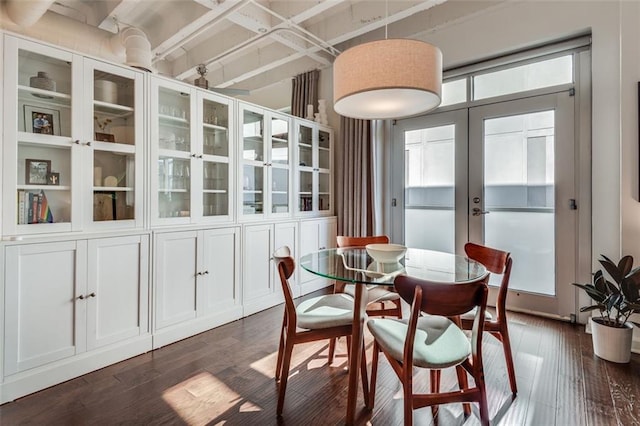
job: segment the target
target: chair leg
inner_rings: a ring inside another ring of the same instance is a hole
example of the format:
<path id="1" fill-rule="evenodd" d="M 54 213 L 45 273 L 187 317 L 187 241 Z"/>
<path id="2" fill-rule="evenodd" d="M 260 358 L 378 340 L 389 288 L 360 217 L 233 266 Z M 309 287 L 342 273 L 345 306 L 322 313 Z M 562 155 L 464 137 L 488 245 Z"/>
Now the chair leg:
<path id="1" fill-rule="evenodd" d="M 283 409 L 286 390 L 290 365 L 291 358 L 293 347 L 293 342 L 292 344 L 289 338 L 286 341 L 284 352 L 279 390 L 277 408 L 277 416 L 281 416 Z"/>
<path id="2" fill-rule="evenodd" d="M 509 336 L 508 329 L 506 323 L 501 327 L 502 329 L 499 333 L 503 348 L 507 369 L 510 385 L 513 396 L 516 396 L 517 392 L 517 385 L 516 381 L 515 370 Z"/>
<path id="3" fill-rule="evenodd" d="M 403 380 L 404 406 L 404 426 L 413 426 L 413 400 L 412 377 L 412 371 L 407 372 L 410 376 L 406 377 L 407 371 L 402 372 L 406 375 Z M 403 368 L 408 368 L 412 368 L 404 365 Z"/>
<path id="4" fill-rule="evenodd" d="M 369 397 L 369 392 L 370 392 L 368 379 L 367 366 L 366 353 L 366 349 L 363 338 L 363 348 L 361 356 L 361 367 L 360 365 L 361 373 L 360 371 L 361 376 L 363 392 L 363 398 L 366 406 L 368 409 Z"/>
<path id="5" fill-rule="evenodd" d="M 334 359 L 336 343 L 337 343 L 337 338 L 331 338 L 329 342 L 328 362 L 328 365 L 331 365 L 333 363 Z"/>
<path id="6" fill-rule="evenodd" d="M 456 371 L 460 390 L 467 389 L 468 387 L 468 381 L 467 374 L 466 370 L 461 365 L 456 366 Z M 466 417 L 471 414 L 471 407 L 470 403 L 463 403 L 463 411 Z"/>
<path id="7" fill-rule="evenodd" d="M 286 325 L 286 316 L 282 325 L 280 338 L 278 351 L 275 378 L 276 382 L 280 381 L 280 377 L 282 369 L 282 361 L 285 343 Z"/>
<path id="8" fill-rule="evenodd" d="M 380 350 L 377 343 L 374 340 L 372 359 L 371 382 L 369 392 L 369 401 L 368 406 L 370 409 L 374 408 L 376 386 L 377 372 L 379 353 Z"/>
<path id="9" fill-rule="evenodd" d="M 484 374 L 482 370 L 480 370 L 478 375 L 477 373 L 475 374 L 479 377 L 474 377 L 475 382 L 480 394 L 479 399 L 480 418 L 482 426 L 489 426 L 489 414 L 485 382 L 484 378 Z"/>

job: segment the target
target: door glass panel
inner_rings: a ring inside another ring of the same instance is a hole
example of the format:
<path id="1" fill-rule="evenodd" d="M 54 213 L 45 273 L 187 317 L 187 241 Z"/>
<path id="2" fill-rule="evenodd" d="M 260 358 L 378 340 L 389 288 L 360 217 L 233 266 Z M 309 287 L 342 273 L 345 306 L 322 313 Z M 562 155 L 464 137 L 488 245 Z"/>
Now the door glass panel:
<path id="1" fill-rule="evenodd" d="M 454 213 L 455 197 L 454 185 L 455 181 L 455 125 L 442 126 L 406 131 L 404 136 L 405 140 L 405 242 L 407 246 L 455 253 L 455 217 Z"/>
<path id="2" fill-rule="evenodd" d="M 203 117 L 203 153 L 207 155 L 214 155 L 228 157 L 229 153 L 228 134 L 228 106 L 224 104 L 219 103 L 209 100 L 204 100 Z"/>
<path id="3" fill-rule="evenodd" d="M 243 214 L 247 215 L 254 214 L 262 214 L 263 210 L 263 176 L 264 168 L 261 166 L 244 165 L 243 168 Z"/>
<path id="4" fill-rule="evenodd" d="M 272 213 L 287 213 L 289 210 L 289 170 L 287 169 L 274 167 L 272 170 Z"/>
<path id="5" fill-rule="evenodd" d="M 228 164 L 222 163 L 209 162 L 205 161 L 203 165 L 203 216 L 212 216 L 225 215 L 229 214 L 228 194 L 229 182 L 228 178 L 229 174 Z"/>
<path id="6" fill-rule="evenodd" d="M 94 182 L 93 199 L 94 212 L 93 221 L 102 221 L 134 219 L 135 205 L 134 191 L 135 179 L 135 164 L 134 155 L 94 150 L 94 167 L 93 178 Z"/>
<path id="7" fill-rule="evenodd" d="M 159 138 L 160 148 L 185 152 L 191 152 L 190 137 L 190 108 L 189 95 L 184 93 L 177 92 L 161 87 L 159 91 Z"/>
<path id="8" fill-rule="evenodd" d="M 108 73 L 98 70 L 94 70 L 94 98 L 93 102 L 94 110 L 94 139 L 98 141 L 113 142 L 130 145 L 135 145 L 134 96 L 134 81 L 130 79 Z"/>
<path id="9" fill-rule="evenodd" d="M 491 213 L 484 215 L 484 235 L 486 244 L 510 252 L 514 259 L 526 259 L 513 268 L 511 275 L 510 289 L 555 296 L 555 231 L 554 222 L 555 214 L 554 161 L 554 111 L 546 111 L 484 120 L 484 184 L 485 210 Z"/>
<path id="10" fill-rule="evenodd" d="M 62 60 L 19 49 L 18 56 L 18 82 L 18 129 L 31 133 L 71 137 L 71 64 Z"/>
<path id="11" fill-rule="evenodd" d="M 190 216 L 190 160 L 170 157 L 160 157 L 158 161 L 159 203 L 159 217 L 163 218 L 170 217 L 186 217 Z"/>
<path id="12" fill-rule="evenodd" d="M 565 56 L 514 67 L 479 75 L 473 77 L 473 87 L 475 100 L 531 90 L 565 84 L 573 82 L 573 54 Z"/>
<path id="13" fill-rule="evenodd" d="M 300 171 L 299 176 L 299 211 L 303 212 L 306 211 L 312 211 L 313 207 L 312 202 L 313 176 L 313 173 L 310 169 L 309 171 Z"/>
<path id="14" fill-rule="evenodd" d="M 263 132 L 263 115 L 250 111 L 245 110 L 243 120 L 243 159 L 250 160 L 262 161 L 264 153 Z"/>
<path id="15" fill-rule="evenodd" d="M 272 139 L 272 146 L 271 159 L 272 163 L 283 164 L 288 164 L 289 160 L 289 122 L 280 118 L 273 118 L 271 123 Z"/>
<path id="16" fill-rule="evenodd" d="M 318 211 L 326 211 L 330 209 L 330 177 L 329 173 L 319 173 L 318 176 L 319 182 L 318 205 Z"/>

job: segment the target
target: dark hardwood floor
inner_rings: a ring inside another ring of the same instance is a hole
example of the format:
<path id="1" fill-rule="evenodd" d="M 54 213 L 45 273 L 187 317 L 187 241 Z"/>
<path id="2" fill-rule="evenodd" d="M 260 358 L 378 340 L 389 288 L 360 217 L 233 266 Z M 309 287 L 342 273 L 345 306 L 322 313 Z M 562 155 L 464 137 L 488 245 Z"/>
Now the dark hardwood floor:
<path id="1" fill-rule="evenodd" d="M 279 306 L 151 352 L 105 368 L 7 404 L 0 406 L 0 425 L 146 425 L 165 424 L 188 425 L 335 425 L 344 423 L 346 407 L 347 382 L 345 338 L 340 340 L 337 357 L 333 365 L 327 366 L 327 341 L 300 345 L 295 348 L 283 417 L 277 420 L 275 413 L 277 391 L 274 376 L 279 330 L 283 308 Z M 605 362 L 592 355 L 591 336 L 584 333 L 584 327 L 511 312 L 510 325 L 519 391 L 517 398 L 511 399 L 501 346 L 490 336 L 485 336 L 485 363 L 491 419 L 493 425 L 640 425 L 640 355 L 633 355 L 631 363 L 622 365 Z M 381 357 L 375 407 L 371 412 L 361 404 L 357 414 L 357 424 L 402 425 L 402 395 L 399 383 L 386 361 Z M 475 425 L 480 423 L 474 415 L 464 420 L 460 403 L 440 407 L 437 423 L 441 425 Z M 434 424 L 430 408 L 416 410 L 414 417 L 416 426 Z M 428 373 L 419 370 L 414 383 L 418 389 L 428 386 Z M 442 388 L 454 388 L 455 374 L 444 372 L 442 378 Z"/>

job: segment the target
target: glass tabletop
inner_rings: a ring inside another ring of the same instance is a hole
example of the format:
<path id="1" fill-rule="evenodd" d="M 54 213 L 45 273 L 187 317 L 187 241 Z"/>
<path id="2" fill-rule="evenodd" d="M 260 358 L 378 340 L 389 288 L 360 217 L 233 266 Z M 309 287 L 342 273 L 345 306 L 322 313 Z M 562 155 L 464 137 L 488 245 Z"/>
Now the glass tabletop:
<path id="1" fill-rule="evenodd" d="M 449 253 L 422 249 L 408 248 L 405 256 L 399 262 L 391 264 L 375 262 L 367 253 L 365 248 L 335 248 L 322 250 L 304 255 L 300 258 L 300 266 L 311 273 L 332 279 L 348 282 L 383 285 L 393 285 L 394 278 L 398 275 L 402 274 L 431 281 L 451 283 L 462 283 L 482 277 L 487 273 L 486 268 L 481 264 L 465 257 Z"/>

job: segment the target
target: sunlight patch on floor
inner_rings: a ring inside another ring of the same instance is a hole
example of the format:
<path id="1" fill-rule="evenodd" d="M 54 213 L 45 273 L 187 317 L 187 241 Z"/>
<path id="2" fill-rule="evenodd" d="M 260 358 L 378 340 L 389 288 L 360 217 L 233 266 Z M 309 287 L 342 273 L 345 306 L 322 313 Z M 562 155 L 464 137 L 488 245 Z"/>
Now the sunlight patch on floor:
<path id="1" fill-rule="evenodd" d="M 189 426 L 197 426 L 210 424 L 213 420 L 242 403 L 240 411 L 259 411 L 261 408 L 247 402 L 243 402 L 242 397 L 221 381 L 208 372 L 202 372 L 166 390 L 161 397 Z"/>

